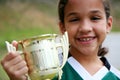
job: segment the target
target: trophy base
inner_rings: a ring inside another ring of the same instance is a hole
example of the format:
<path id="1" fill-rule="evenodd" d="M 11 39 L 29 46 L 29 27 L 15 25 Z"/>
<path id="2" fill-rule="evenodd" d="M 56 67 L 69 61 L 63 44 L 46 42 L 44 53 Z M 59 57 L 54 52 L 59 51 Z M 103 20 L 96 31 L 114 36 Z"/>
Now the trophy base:
<path id="1" fill-rule="evenodd" d="M 58 76 L 59 73 L 59 69 L 50 69 L 52 70 L 48 70 L 39 72 L 34 72 L 30 74 L 29 75 L 31 80 L 51 80 L 55 77 Z"/>
<path id="2" fill-rule="evenodd" d="M 34 74 L 30 76 L 30 79 L 33 80 L 51 80 L 56 76 L 58 75 L 55 73 L 53 74 L 51 74 L 42 76 Z"/>

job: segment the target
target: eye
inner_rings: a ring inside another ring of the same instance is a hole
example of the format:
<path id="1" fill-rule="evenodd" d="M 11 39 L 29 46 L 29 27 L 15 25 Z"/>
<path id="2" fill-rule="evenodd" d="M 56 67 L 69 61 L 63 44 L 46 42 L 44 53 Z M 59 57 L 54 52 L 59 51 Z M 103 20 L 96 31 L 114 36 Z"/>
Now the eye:
<path id="1" fill-rule="evenodd" d="M 70 22 L 76 22 L 80 20 L 79 18 L 73 18 L 68 21 Z"/>
<path id="2" fill-rule="evenodd" d="M 100 20 L 101 18 L 98 16 L 95 16 L 91 17 L 91 20 L 96 21 L 96 20 Z"/>

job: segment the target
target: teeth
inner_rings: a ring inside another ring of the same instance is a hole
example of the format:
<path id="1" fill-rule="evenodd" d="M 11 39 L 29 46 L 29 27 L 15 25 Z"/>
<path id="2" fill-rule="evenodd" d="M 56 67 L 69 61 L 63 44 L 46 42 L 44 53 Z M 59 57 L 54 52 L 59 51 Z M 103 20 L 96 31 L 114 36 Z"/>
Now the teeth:
<path id="1" fill-rule="evenodd" d="M 84 38 L 80 39 L 80 41 L 89 41 L 93 39 L 91 38 Z"/>

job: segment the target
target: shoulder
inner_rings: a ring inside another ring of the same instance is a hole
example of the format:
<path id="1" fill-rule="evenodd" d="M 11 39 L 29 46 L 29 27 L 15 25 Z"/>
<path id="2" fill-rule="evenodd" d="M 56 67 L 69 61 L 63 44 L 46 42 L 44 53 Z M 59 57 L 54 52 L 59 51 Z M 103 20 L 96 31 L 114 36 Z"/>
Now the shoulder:
<path id="1" fill-rule="evenodd" d="M 120 78 L 120 70 L 119 70 L 113 66 L 112 65 L 110 71 L 116 75 L 116 76 Z"/>

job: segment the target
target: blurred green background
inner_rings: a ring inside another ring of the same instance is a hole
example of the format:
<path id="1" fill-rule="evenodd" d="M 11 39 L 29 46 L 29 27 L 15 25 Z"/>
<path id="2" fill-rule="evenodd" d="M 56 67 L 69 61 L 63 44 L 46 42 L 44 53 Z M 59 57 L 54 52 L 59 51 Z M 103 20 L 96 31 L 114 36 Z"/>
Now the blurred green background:
<path id="1" fill-rule="evenodd" d="M 0 0 L 0 38 L 0 61 L 3 58 L 7 51 L 6 50 L 5 43 L 4 43 L 6 40 L 11 42 L 13 40 L 20 40 L 34 36 L 42 34 L 51 33 L 59 33 L 59 28 L 57 24 L 58 24 L 57 9 L 58 0 Z M 112 2 L 111 0 L 112 6 L 112 14 L 114 18 L 114 22 L 112 31 L 115 32 L 119 32 L 120 30 L 120 8 L 120 0 L 113 0 Z M 9 79 L 4 71 L 1 66 L 1 63 L 0 66 L 0 80 L 9 80 Z"/>

